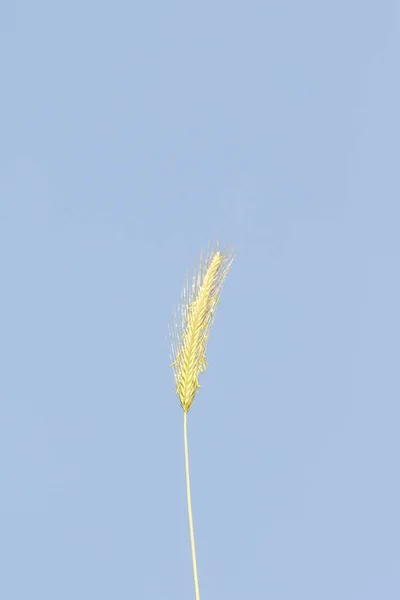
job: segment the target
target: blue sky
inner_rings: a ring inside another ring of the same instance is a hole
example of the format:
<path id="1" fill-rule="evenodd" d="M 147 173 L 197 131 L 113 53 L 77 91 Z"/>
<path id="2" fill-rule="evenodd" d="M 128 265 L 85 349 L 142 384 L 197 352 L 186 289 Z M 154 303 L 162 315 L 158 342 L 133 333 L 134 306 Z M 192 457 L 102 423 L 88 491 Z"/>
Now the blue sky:
<path id="1" fill-rule="evenodd" d="M 185 273 L 213 240 L 236 248 L 237 257 L 225 284 L 209 347 L 207 372 L 188 419 L 193 501 L 201 593 L 207 600 L 258 598 L 323 600 L 394 600 L 400 597 L 399 379 L 400 299 L 399 270 L 400 8 L 398 2 L 220 2 L 49 2 L 4 2 L 0 12 L 2 92 L 0 160 L 1 358 L 0 395 L 0 523 L 1 597 L 8 600 L 183 599 L 193 597 L 184 479 L 182 413 L 174 389 L 165 338 L 173 304 L 178 300 Z"/>

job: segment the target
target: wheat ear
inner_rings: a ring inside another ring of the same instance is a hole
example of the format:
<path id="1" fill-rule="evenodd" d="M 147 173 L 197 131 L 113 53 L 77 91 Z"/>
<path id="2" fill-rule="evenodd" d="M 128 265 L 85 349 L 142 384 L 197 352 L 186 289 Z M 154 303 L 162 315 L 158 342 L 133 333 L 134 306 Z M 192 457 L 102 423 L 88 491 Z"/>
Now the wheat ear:
<path id="1" fill-rule="evenodd" d="M 200 265 L 191 278 L 187 277 L 184 284 L 180 303 L 174 310 L 173 320 L 170 326 L 170 351 L 177 395 L 184 412 L 184 448 L 187 500 L 195 595 L 196 600 L 200 600 L 191 499 L 188 445 L 187 438 L 187 414 L 200 387 L 198 379 L 200 374 L 206 370 L 206 348 L 211 328 L 219 302 L 219 295 L 234 258 L 232 253 L 221 253 L 218 246 L 209 253 L 204 262 L 200 258 Z"/>

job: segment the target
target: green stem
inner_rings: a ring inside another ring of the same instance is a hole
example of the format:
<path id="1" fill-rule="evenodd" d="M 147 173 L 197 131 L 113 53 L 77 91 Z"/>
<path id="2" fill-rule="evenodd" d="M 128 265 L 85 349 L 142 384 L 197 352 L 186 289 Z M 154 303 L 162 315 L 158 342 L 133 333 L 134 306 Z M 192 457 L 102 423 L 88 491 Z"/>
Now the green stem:
<path id="1" fill-rule="evenodd" d="M 187 435 L 187 412 L 184 410 L 184 439 L 185 461 L 186 483 L 188 513 L 190 536 L 194 582 L 195 594 L 195 599 L 200 600 L 200 596 L 198 578 L 196 557 L 193 522 L 191 499 L 190 483 L 189 462 Z"/>

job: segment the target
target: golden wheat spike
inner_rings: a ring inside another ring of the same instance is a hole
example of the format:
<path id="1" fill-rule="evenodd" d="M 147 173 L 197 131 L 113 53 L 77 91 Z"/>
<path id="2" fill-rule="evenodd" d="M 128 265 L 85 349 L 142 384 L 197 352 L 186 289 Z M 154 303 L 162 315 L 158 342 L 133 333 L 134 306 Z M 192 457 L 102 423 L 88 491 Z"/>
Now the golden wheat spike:
<path id="1" fill-rule="evenodd" d="M 201 372 L 205 371 L 207 366 L 206 357 L 206 348 L 211 328 L 219 302 L 219 297 L 223 283 L 234 259 L 232 252 L 222 254 L 216 244 L 216 248 L 209 253 L 204 262 L 200 258 L 200 263 L 192 278 L 187 277 L 183 288 L 181 302 L 174 310 L 173 320 L 170 326 L 170 351 L 177 395 L 184 412 L 184 443 L 186 486 L 190 537 L 195 594 L 196 600 L 200 600 L 191 500 L 188 445 L 187 440 L 187 414 L 200 387 L 198 379 Z"/>
<path id="2" fill-rule="evenodd" d="M 207 369 L 206 348 L 211 328 L 219 302 L 219 297 L 223 283 L 234 259 L 232 252 L 225 254 L 221 253 L 217 247 L 206 257 L 204 264 L 200 258 L 200 263 L 192 278 L 187 277 L 183 288 L 181 302 L 175 309 L 173 321 L 170 328 L 171 356 L 177 394 L 182 407 L 186 413 L 190 410 L 199 387 L 199 375 Z"/>

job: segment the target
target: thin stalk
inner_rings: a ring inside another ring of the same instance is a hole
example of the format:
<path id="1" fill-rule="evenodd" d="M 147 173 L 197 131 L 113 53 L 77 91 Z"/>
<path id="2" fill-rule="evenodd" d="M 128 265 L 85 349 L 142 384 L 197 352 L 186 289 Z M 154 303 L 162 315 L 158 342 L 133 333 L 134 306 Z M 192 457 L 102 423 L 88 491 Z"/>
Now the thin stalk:
<path id="1" fill-rule="evenodd" d="M 190 483 L 189 462 L 187 435 L 187 412 L 184 410 L 184 441 L 185 461 L 186 483 L 188 513 L 190 536 L 194 582 L 195 594 L 195 599 L 200 600 L 199 584 L 198 579 L 195 545 L 193 521 L 191 499 Z"/>

